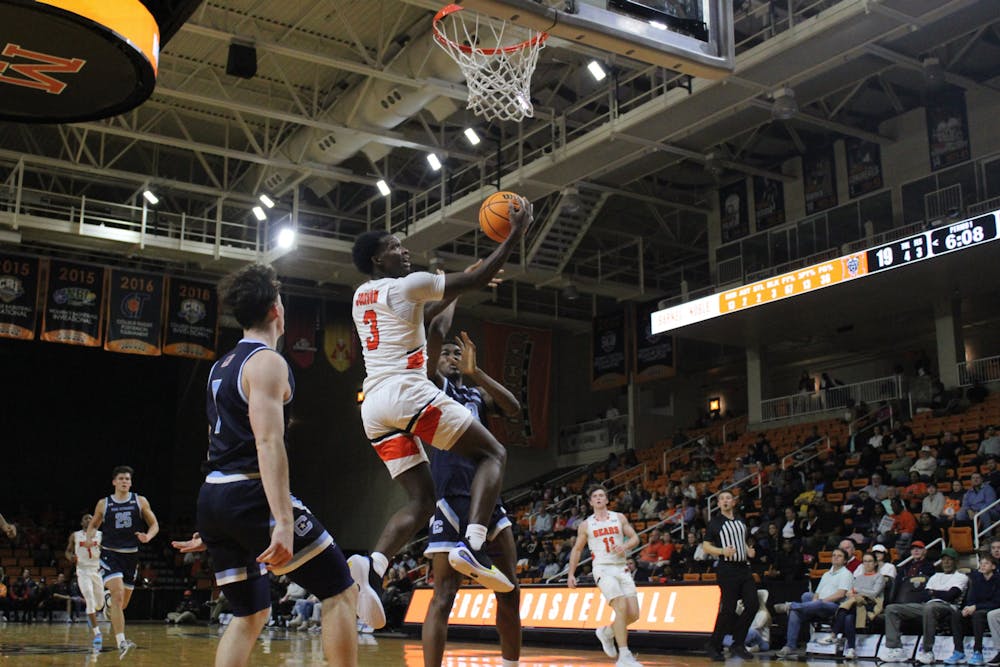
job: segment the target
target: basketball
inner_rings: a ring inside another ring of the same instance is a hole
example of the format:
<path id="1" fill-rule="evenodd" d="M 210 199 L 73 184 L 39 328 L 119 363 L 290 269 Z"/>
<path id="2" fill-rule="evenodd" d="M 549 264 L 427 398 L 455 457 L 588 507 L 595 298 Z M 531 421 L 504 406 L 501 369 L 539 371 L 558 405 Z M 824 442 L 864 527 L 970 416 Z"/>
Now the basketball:
<path id="1" fill-rule="evenodd" d="M 520 196 L 515 193 L 507 191 L 500 191 L 488 197 L 481 206 L 479 213 L 479 222 L 481 230 L 491 239 L 499 243 L 504 241 L 509 235 L 511 230 L 509 220 L 509 204 L 513 201 L 515 211 L 520 210 Z"/>

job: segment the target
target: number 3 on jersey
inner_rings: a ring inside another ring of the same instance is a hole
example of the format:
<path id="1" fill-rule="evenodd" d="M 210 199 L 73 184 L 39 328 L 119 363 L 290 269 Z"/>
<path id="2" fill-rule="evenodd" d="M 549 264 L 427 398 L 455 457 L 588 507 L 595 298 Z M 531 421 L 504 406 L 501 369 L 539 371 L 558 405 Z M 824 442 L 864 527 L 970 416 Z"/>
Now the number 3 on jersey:
<path id="1" fill-rule="evenodd" d="M 363 322 L 370 327 L 371 336 L 366 339 L 365 343 L 368 350 L 374 350 L 378 348 L 379 344 L 379 332 L 378 328 L 377 315 L 374 310 L 369 309 L 364 312 L 363 318 Z"/>

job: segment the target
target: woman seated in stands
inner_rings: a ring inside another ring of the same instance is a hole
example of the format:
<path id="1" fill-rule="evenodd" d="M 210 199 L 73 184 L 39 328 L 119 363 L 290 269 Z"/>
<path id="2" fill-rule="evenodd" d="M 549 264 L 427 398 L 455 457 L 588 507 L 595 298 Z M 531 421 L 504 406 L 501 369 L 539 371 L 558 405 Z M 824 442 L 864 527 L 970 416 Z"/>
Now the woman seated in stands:
<path id="1" fill-rule="evenodd" d="M 897 570 L 895 565 L 891 562 L 890 553 L 886 546 L 882 544 L 876 544 L 871 548 L 872 554 L 875 558 L 877 571 L 886 579 L 895 579 L 897 575 Z"/>
<path id="2" fill-rule="evenodd" d="M 658 492 L 653 490 L 649 498 L 644 501 L 640 506 L 638 511 L 640 519 L 646 520 L 656 518 L 659 512 L 663 510 L 663 503 Z"/>
<path id="3" fill-rule="evenodd" d="M 856 630 L 868 627 L 870 623 L 883 609 L 883 593 L 885 586 L 885 578 L 878 572 L 876 560 L 872 554 L 865 554 L 862 559 L 862 566 L 855 575 L 853 588 L 846 599 L 840 605 L 834 617 L 832 634 L 818 642 L 822 644 L 833 644 L 845 640 L 843 658 L 848 659 L 855 659 Z"/>

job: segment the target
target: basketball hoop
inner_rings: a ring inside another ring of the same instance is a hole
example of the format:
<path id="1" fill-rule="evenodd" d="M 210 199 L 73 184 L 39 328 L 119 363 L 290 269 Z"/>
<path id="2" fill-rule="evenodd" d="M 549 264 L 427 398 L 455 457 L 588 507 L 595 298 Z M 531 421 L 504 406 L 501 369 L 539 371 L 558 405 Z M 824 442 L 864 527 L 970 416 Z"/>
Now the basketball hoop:
<path id="1" fill-rule="evenodd" d="M 488 120 L 496 119 L 520 121 L 525 117 L 533 117 L 533 107 L 530 100 L 530 80 L 536 65 L 539 52 L 548 36 L 547 33 L 517 27 L 504 21 L 481 18 L 477 12 L 464 12 L 461 6 L 450 4 L 441 9 L 435 16 L 433 22 L 434 39 L 457 63 L 464 74 L 469 91 L 467 108 Z M 526 31 L 527 38 L 514 44 L 504 45 L 521 36 Z M 492 48 L 479 47 L 484 43 L 495 44 Z"/>

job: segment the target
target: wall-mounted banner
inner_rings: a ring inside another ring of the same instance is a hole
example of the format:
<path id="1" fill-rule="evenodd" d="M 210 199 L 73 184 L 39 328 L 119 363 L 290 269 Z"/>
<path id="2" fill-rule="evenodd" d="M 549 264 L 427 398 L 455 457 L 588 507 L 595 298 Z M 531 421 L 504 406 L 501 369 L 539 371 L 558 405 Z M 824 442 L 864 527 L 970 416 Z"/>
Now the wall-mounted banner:
<path id="1" fill-rule="evenodd" d="M 133 271 L 114 269 L 111 273 L 111 282 L 109 290 L 106 340 L 104 346 L 107 351 L 152 356 L 160 356 L 163 326 L 164 280 L 162 276 Z"/>
<path id="2" fill-rule="evenodd" d="M 784 198 L 784 189 L 782 181 L 754 175 L 753 179 L 754 199 L 754 208 L 757 231 L 784 224 L 786 220 Z"/>
<path id="3" fill-rule="evenodd" d="M 46 261 L 33 257 L 26 257 L 4 253 L 0 253 L 0 338 L 12 338 L 32 341 L 35 337 L 39 298 L 41 270 Z"/>
<path id="4" fill-rule="evenodd" d="M 633 361 L 633 372 L 636 382 L 642 382 L 670 377 L 675 374 L 674 349 L 675 338 L 667 334 L 659 334 L 655 335 L 651 333 L 651 315 L 658 310 L 658 301 L 636 305 L 635 342 L 635 353 Z"/>
<path id="5" fill-rule="evenodd" d="M 838 201 L 836 184 L 834 155 L 832 146 L 824 149 L 816 150 L 806 155 L 802 158 L 805 204 L 807 216 L 836 206 Z"/>
<path id="6" fill-rule="evenodd" d="M 847 165 L 847 174 L 850 198 L 855 198 L 882 189 L 884 184 L 881 161 L 880 146 L 876 143 L 848 136 L 845 140 L 845 150 Z"/>
<path id="7" fill-rule="evenodd" d="M 92 347 L 100 346 L 102 339 L 106 271 L 104 267 L 71 263 L 58 260 L 50 260 L 50 268 L 45 292 L 46 296 L 41 338 L 45 341 Z"/>
<path id="8" fill-rule="evenodd" d="M 724 243 L 746 236 L 749 232 L 747 190 L 745 178 L 719 190 L 721 231 L 721 238 Z"/>
<path id="9" fill-rule="evenodd" d="M 549 445 L 549 419 L 551 376 L 551 331 L 509 326 L 485 321 L 483 325 L 484 337 L 483 344 L 478 345 L 477 360 L 486 373 L 500 382 L 520 401 L 521 412 L 513 418 L 491 417 L 490 424 L 491 430 L 501 442 L 508 446 L 515 445 L 544 449 Z"/>
<path id="10" fill-rule="evenodd" d="M 336 371 L 343 373 L 350 369 L 358 359 L 360 342 L 354 324 L 350 320 L 350 311 L 341 304 L 336 304 L 328 302 L 325 306 L 323 337 L 323 350 L 325 358 Z"/>
<path id="11" fill-rule="evenodd" d="M 215 358 L 218 323 L 218 303 L 215 285 L 174 277 L 170 277 L 168 283 L 167 313 L 163 351 L 167 355 L 210 360 Z"/>
<path id="12" fill-rule="evenodd" d="M 625 320 L 624 311 L 593 319 L 592 342 L 591 384 L 594 391 L 627 385 L 628 377 Z"/>
<path id="13" fill-rule="evenodd" d="M 929 154 L 932 172 L 969 160 L 971 153 L 968 122 L 964 91 L 950 88 L 946 95 L 941 95 L 926 105 L 926 121 L 928 136 Z"/>

